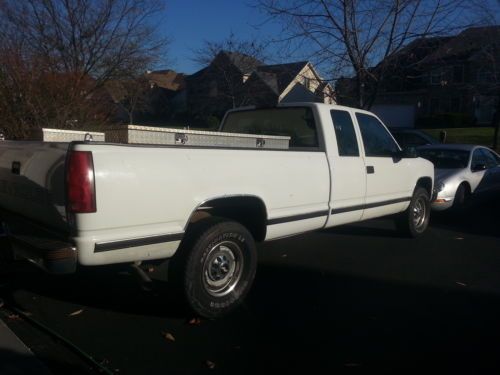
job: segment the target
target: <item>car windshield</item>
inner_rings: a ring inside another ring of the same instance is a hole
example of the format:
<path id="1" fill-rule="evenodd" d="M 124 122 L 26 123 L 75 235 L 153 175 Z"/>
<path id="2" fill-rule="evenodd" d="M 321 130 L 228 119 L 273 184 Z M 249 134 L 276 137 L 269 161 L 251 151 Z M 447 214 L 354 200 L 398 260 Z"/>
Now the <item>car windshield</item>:
<path id="1" fill-rule="evenodd" d="M 414 131 L 393 131 L 393 135 L 396 139 L 401 147 L 405 148 L 410 147 L 416 147 L 431 144 L 435 144 L 439 142 L 431 137 L 420 132 Z"/>
<path id="2" fill-rule="evenodd" d="M 430 161 L 434 164 L 435 168 L 442 169 L 459 169 L 468 167 L 469 155 L 469 151 L 462 150 L 444 149 L 422 149 L 418 150 L 419 157 L 420 156 Z"/>

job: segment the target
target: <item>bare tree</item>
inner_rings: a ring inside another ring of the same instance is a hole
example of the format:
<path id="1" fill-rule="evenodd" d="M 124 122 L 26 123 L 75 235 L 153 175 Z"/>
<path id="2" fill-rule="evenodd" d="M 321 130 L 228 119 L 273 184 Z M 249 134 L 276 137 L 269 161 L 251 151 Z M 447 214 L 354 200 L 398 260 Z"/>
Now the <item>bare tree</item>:
<path id="1" fill-rule="evenodd" d="M 0 4 L 0 90 L 0 114 L 4 120 L 8 118 L 12 137 L 22 137 L 27 127 L 80 127 L 92 122 L 103 122 L 109 117 L 109 113 L 98 111 L 106 108 L 95 104 L 106 102 L 109 110 L 110 98 L 106 99 L 104 84 L 110 80 L 133 76 L 144 71 L 163 55 L 168 41 L 157 34 L 154 21 L 163 8 L 162 0 L 29 0 L 20 2 L 15 0 L 2 0 Z M 39 85 L 49 88 L 47 92 L 40 90 Z"/>
<path id="2" fill-rule="evenodd" d="M 197 63 L 202 67 L 210 66 L 215 72 L 218 78 L 218 84 L 217 96 L 227 99 L 231 102 L 232 109 L 244 105 L 248 99 L 243 88 L 244 81 L 241 76 L 247 76 L 259 65 L 268 58 L 267 44 L 265 41 L 251 40 L 240 40 L 232 32 L 224 41 L 205 41 L 200 49 L 196 50 L 194 56 L 193 61 Z"/>
<path id="3" fill-rule="evenodd" d="M 243 40 L 238 38 L 232 31 L 227 38 L 221 41 L 212 41 L 204 40 L 202 47 L 195 51 L 193 61 L 202 67 L 210 64 L 217 55 L 222 51 L 234 52 L 246 55 L 258 60 L 264 61 L 268 59 L 269 55 L 268 49 L 268 43 L 264 41 L 259 41 L 255 39 Z M 252 66 L 248 64 L 248 68 L 252 68 Z"/>
<path id="4" fill-rule="evenodd" d="M 132 77 L 125 79 L 117 80 L 108 82 L 106 86 L 116 102 L 118 102 L 126 112 L 128 116 L 129 124 L 133 124 L 135 119 L 135 115 L 146 112 L 152 109 L 150 100 L 151 88 L 151 84 L 144 74 L 136 77 Z"/>
<path id="5" fill-rule="evenodd" d="M 379 83 L 384 77 L 390 67 L 383 64 L 410 42 L 418 38 L 452 33 L 474 24 L 490 21 L 492 18 L 487 0 L 257 0 L 257 5 L 271 17 L 283 23 L 283 38 L 278 39 L 295 53 L 302 51 L 309 55 L 314 61 L 328 70 L 332 81 L 346 75 L 355 77 L 355 93 L 357 105 L 361 108 L 370 108 L 376 97 Z"/>

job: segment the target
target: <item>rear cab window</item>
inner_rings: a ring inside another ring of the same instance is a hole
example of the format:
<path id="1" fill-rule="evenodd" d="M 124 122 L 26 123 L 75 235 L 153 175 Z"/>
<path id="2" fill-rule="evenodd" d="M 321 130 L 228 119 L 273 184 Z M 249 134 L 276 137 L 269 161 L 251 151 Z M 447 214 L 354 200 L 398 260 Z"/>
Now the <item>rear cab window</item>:
<path id="1" fill-rule="evenodd" d="M 338 152 L 339 156 L 344 157 L 359 157 L 359 150 L 358 143 L 355 131 L 354 126 L 350 113 L 346 111 L 342 110 L 332 110 L 330 111 L 335 133 L 337 142 Z"/>
<path id="2" fill-rule="evenodd" d="M 317 126 L 313 112 L 310 107 L 280 107 L 282 108 L 257 109 L 237 111 L 228 113 L 222 125 L 220 130 L 224 132 L 263 135 L 286 136 L 291 137 L 289 147 L 292 150 L 319 150 L 319 140 Z"/>

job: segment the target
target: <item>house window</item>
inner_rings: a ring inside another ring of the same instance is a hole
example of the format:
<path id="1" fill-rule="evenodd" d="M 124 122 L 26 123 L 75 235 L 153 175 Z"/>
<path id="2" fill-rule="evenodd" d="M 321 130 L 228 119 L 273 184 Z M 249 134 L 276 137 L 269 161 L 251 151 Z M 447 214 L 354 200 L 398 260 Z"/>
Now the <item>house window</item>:
<path id="1" fill-rule="evenodd" d="M 492 69 L 490 67 L 486 67 L 482 66 L 484 67 L 479 68 L 476 74 L 476 81 L 479 83 L 489 83 L 493 81 L 495 81 L 495 76 Z"/>
<path id="2" fill-rule="evenodd" d="M 437 68 L 431 71 L 431 84 L 434 85 L 439 85 L 444 86 L 448 84 L 451 79 L 452 75 L 452 71 L 450 67 L 440 67 L 442 68 Z"/>
<path id="3" fill-rule="evenodd" d="M 430 112 L 431 114 L 435 113 L 439 111 L 439 98 L 435 98 L 435 97 L 430 99 Z"/>
<path id="4" fill-rule="evenodd" d="M 451 98 L 447 97 L 441 97 L 439 101 L 439 108 L 440 112 L 445 113 L 447 113 L 451 111 Z"/>
<path id="5" fill-rule="evenodd" d="M 311 82 L 310 78 L 306 77 L 304 77 L 304 85 L 309 91 L 311 86 Z"/>
<path id="6" fill-rule="evenodd" d="M 453 82 L 458 83 L 463 83 L 464 79 L 464 69 L 462 65 L 458 65 L 453 67 Z"/>
<path id="7" fill-rule="evenodd" d="M 461 112 L 461 97 L 453 97 L 451 100 L 451 112 L 453 112 L 457 113 Z"/>
<path id="8" fill-rule="evenodd" d="M 437 85 L 441 84 L 442 78 L 442 72 L 440 68 L 439 68 L 431 71 L 431 84 L 433 85 Z"/>
<path id="9" fill-rule="evenodd" d="M 216 97 L 218 95 L 218 91 L 217 82 L 214 80 L 210 82 L 209 92 L 209 96 L 212 97 Z"/>

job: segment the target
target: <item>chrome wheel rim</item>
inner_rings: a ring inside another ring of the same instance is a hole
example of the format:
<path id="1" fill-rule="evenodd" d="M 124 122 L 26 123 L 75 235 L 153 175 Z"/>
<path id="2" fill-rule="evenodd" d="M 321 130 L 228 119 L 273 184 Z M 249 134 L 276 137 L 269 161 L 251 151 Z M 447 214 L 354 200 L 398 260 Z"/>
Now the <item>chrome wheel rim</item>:
<path id="1" fill-rule="evenodd" d="M 203 283 L 206 291 L 211 295 L 217 297 L 221 297 L 226 295 L 233 291 L 241 277 L 243 269 L 243 253 L 241 248 L 237 243 L 230 241 L 225 241 L 215 245 L 210 251 L 205 259 L 203 266 Z"/>
<path id="2" fill-rule="evenodd" d="M 425 227 L 427 210 L 425 202 L 423 198 L 418 198 L 415 203 L 412 212 L 412 217 L 414 226 L 417 231 L 422 231 Z"/>

